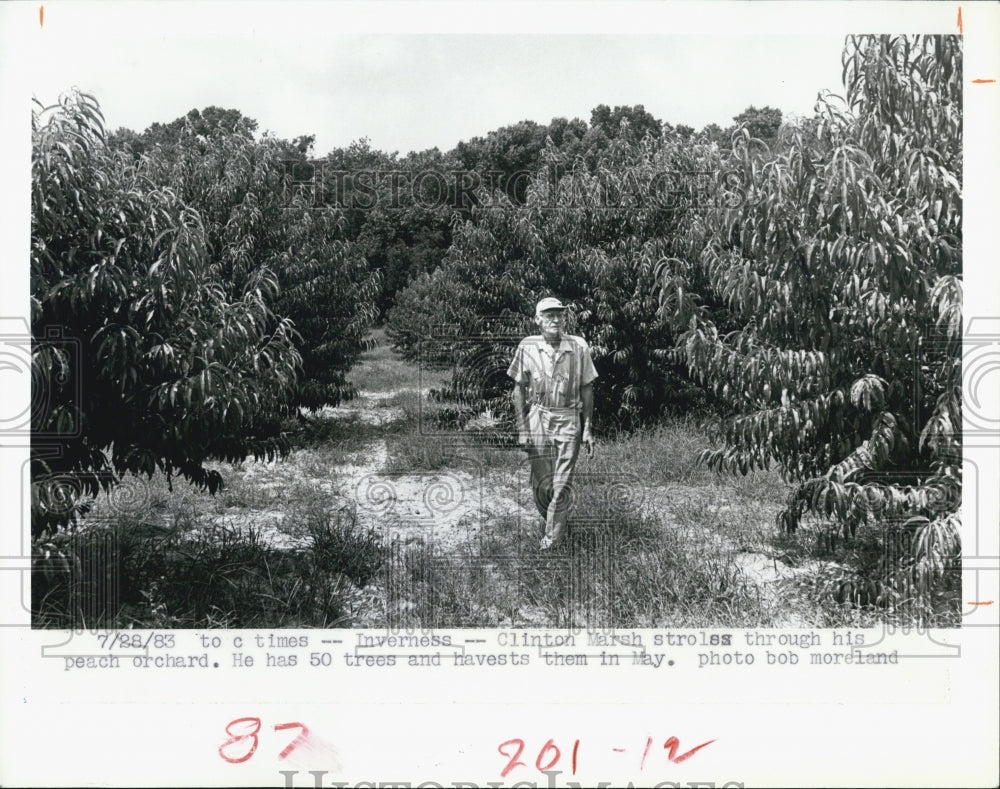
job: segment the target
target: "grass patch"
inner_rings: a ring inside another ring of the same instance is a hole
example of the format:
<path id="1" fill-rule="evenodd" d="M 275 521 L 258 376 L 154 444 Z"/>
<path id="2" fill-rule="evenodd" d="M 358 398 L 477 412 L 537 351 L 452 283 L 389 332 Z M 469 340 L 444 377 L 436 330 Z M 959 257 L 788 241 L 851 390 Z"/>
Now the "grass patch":
<path id="1" fill-rule="evenodd" d="M 698 469 L 693 462 L 704 445 L 704 436 L 688 422 L 677 422 L 603 443 L 596 458 L 579 464 L 570 535 L 563 544 L 547 554 L 537 550 L 542 528 L 534 515 L 487 518 L 483 529 L 456 554 L 442 555 L 422 543 L 397 552 L 388 569 L 394 589 L 386 624 L 401 627 L 870 627 L 886 621 L 944 626 L 957 624 L 958 610 L 953 594 L 929 602 L 890 596 L 886 583 L 888 567 L 884 542 L 865 534 L 831 552 L 817 537 L 823 525 L 813 523 L 793 535 L 778 531 L 774 520 L 788 489 L 775 472 L 760 472 L 735 479 Z M 436 447 L 433 468 L 455 467 L 456 461 Z M 510 471 L 524 474 L 509 451 L 497 450 Z M 412 453 L 397 460 L 408 469 L 428 460 Z M 635 477 L 651 481 L 646 490 L 630 487 Z M 951 591 L 957 594 L 961 583 L 956 567 Z"/>
<path id="2" fill-rule="evenodd" d="M 711 485 L 715 480 L 715 474 L 698 464 L 698 455 L 708 445 L 704 435 L 692 420 L 676 420 L 652 427 L 644 428 L 631 433 L 623 433 L 599 438 L 596 452 L 592 462 L 597 470 L 627 470 L 651 485 L 665 485 L 674 483 Z"/>
<path id="3" fill-rule="evenodd" d="M 414 431 L 391 437 L 386 441 L 387 453 L 386 471 L 390 473 L 417 473 L 447 469 L 460 469 L 474 472 L 486 469 L 516 468 L 520 459 L 513 450 L 499 448 L 479 441 L 474 437 L 458 434 L 452 436 L 422 435 Z"/>
<path id="4" fill-rule="evenodd" d="M 961 561 L 944 566 L 939 582 L 929 587 L 920 583 L 911 551 L 912 532 L 900 525 L 861 526 L 855 537 L 845 541 L 832 526 L 821 525 L 800 536 L 803 542 L 807 540 L 814 542 L 812 554 L 828 560 L 817 572 L 795 578 L 798 596 L 812 605 L 818 620 L 817 626 L 833 627 L 856 626 L 859 619 L 877 624 L 885 623 L 902 627 L 940 628 L 961 626 Z"/>
<path id="5" fill-rule="evenodd" d="M 489 522 L 486 529 L 458 555 L 440 556 L 423 544 L 398 554 L 389 572 L 399 580 L 395 595 L 406 602 L 391 613 L 390 625 L 405 627 L 611 627 L 706 626 L 711 627 L 768 626 L 774 622 L 773 604 L 744 576 L 724 547 L 692 541 L 618 499 L 615 491 L 593 485 L 581 494 L 571 515 L 569 537 L 549 553 L 538 552 L 540 526 L 534 518 L 503 517 Z"/>
<path id="6" fill-rule="evenodd" d="M 359 526 L 352 510 L 312 508 L 298 513 L 291 528 L 306 535 L 301 548 L 280 549 L 270 545 L 254 527 L 229 528 L 195 521 L 179 521 L 169 527 L 124 520 L 57 536 L 36 543 L 33 556 L 32 602 L 33 626 L 44 628 L 165 628 L 336 627 L 350 624 L 346 597 L 352 586 L 365 586 L 385 561 L 380 535 Z"/>
<path id="7" fill-rule="evenodd" d="M 442 387 L 451 378 L 450 370 L 421 366 L 403 359 L 391 349 L 383 327 L 373 331 L 368 337 L 371 347 L 361 355 L 357 364 L 353 367 L 348 376 L 348 382 L 360 391 L 367 392 L 383 392 L 404 389 L 412 389 L 417 390 Z"/>
<path id="8" fill-rule="evenodd" d="M 707 435 L 693 418 L 672 419 L 658 425 L 599 438 L 595 456 L 592 461 L 595 470 L 618 471 L 626 470 L 643 480 L 649 486 L 678 484 L 705 487 L 723 487 L 744 499 L 764 499 L 778 501 L 787 496 L 788 488 L 776 470 L 754 471 L 743 477 L 734 477 L 720 474 L 699 463 L 699 455 L 710 446 Z"/>
<path id="9" fill-rule="evenodd" d="M 387 463 L 386 471 L 393 473 L 417 473 L 451 468 L 474 471 L 484 469 L 516 468 L 520 461 L 518 450 L 499 446 L 486 435 L 451 429 L 447 425 L 447 408 L 424 400 L 415 407 L 412 402 L 403 406 L 407 417 L 401 424 L 402 428 L 386 438 Z"/>
<path id="10" fill-rule="evenodd" d="M 315 415 L 296 422 L 294 427 L 290 426 L 288 433 L 293 448 L 321 448 L 341 455 L 345 455 L 362 450 L 372 443 L 381 439 L 388 433 L 405 429 L 413 417 L 407 414 L 396 420 L 382 421 L 373 421 L 363 418 L 361 413 L 351 412 L 333 416 Z"/>

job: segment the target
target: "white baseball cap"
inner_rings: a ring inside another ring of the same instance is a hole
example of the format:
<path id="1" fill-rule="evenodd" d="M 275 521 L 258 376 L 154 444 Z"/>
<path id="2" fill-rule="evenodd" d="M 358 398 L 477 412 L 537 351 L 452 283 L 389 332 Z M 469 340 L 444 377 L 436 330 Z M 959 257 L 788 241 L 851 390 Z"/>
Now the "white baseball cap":
<path id="1" fill-rule="evenodd" d="M 559 299 L 552 297 L 547 297 L 539 301 L 536 306 L 536 315 L 540 315 L 543 311 L 552 310 L 565 310 L 568 308 Z"/>

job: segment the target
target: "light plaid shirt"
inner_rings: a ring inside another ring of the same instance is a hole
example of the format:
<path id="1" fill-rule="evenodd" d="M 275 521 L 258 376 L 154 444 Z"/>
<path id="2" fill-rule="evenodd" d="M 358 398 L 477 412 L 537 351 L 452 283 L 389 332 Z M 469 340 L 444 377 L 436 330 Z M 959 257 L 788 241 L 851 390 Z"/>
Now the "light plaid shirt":
<path id="1" fill-rule="evenodd" d="M 521 340 L 506 374 L 518 384 L 527 384 L 530 404 L 550 408 L 581 408 L 580 389 L 594 381 L 598 376 L 591 357 L 588 345 L 582 337 L 571 335 L 563 335 L 559 346 L 555 350 L 547 343 L 542 335 L 533 335 Z"/>

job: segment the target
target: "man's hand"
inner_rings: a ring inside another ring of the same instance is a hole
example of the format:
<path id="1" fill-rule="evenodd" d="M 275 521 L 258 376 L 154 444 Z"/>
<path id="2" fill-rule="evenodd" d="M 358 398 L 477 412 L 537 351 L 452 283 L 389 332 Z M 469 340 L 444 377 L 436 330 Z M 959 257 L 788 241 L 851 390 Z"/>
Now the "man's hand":
<path id="1" fill-rule="evenodd" d="M 581 444 L 586 450 L 588 458 L 593 456 L 594 452 L 594 441 L 589 428 L 585 428 L 581 438 Z"/>

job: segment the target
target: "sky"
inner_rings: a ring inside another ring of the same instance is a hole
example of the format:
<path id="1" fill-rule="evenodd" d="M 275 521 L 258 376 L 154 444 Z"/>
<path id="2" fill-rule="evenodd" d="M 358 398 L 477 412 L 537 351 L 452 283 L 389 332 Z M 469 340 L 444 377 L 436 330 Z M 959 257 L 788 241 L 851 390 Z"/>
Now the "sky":
<path id="1" fill-rule="evenodd" d="M 408 27 L 383 5 L 394 26 L 377 14 L 361 23 L 345 24 L 329 4 L 209 6 L 226 12 L 213 14 L 190 4 L 122 3 L 78 7 L 46 3 L 43 23 L 32 30 L 30 90 L 42 103 L 53 103 L 61 92 L 74 85 L 98 97 L 110 128 L 122 126 L 141 131 L 155 121 L 168 122 L 192 109 L 213 105 L 237 109 L 280 137 L 315 134 L 317 154 L 367 136 L 375 148 L 402 153 L 436 147 L 446 151 L 460 141 L 527 118 L 545 124 L 555 117 L 588 119 L 596 105 L 642 104 L 659 119 L 700 128 L 711 122 L 724 127 L 749 105 L 778 107 L 786 114 L 810 115 L 821 88 L 840 92 L 840 57 L 845 36 L 839 32 L 747 35 L 740 29 L 707 35 L 664 25 L 634 25 L 624 33 L 595 27 L 581 34 L 542 24 L 521 24 L 518 32 L 502 32 L 503 25 L 469 23 L 446 35 L 431 17 L 419 14 Z M 523 5 L 518 13 L 534 15 L 536 6 Z"/>

